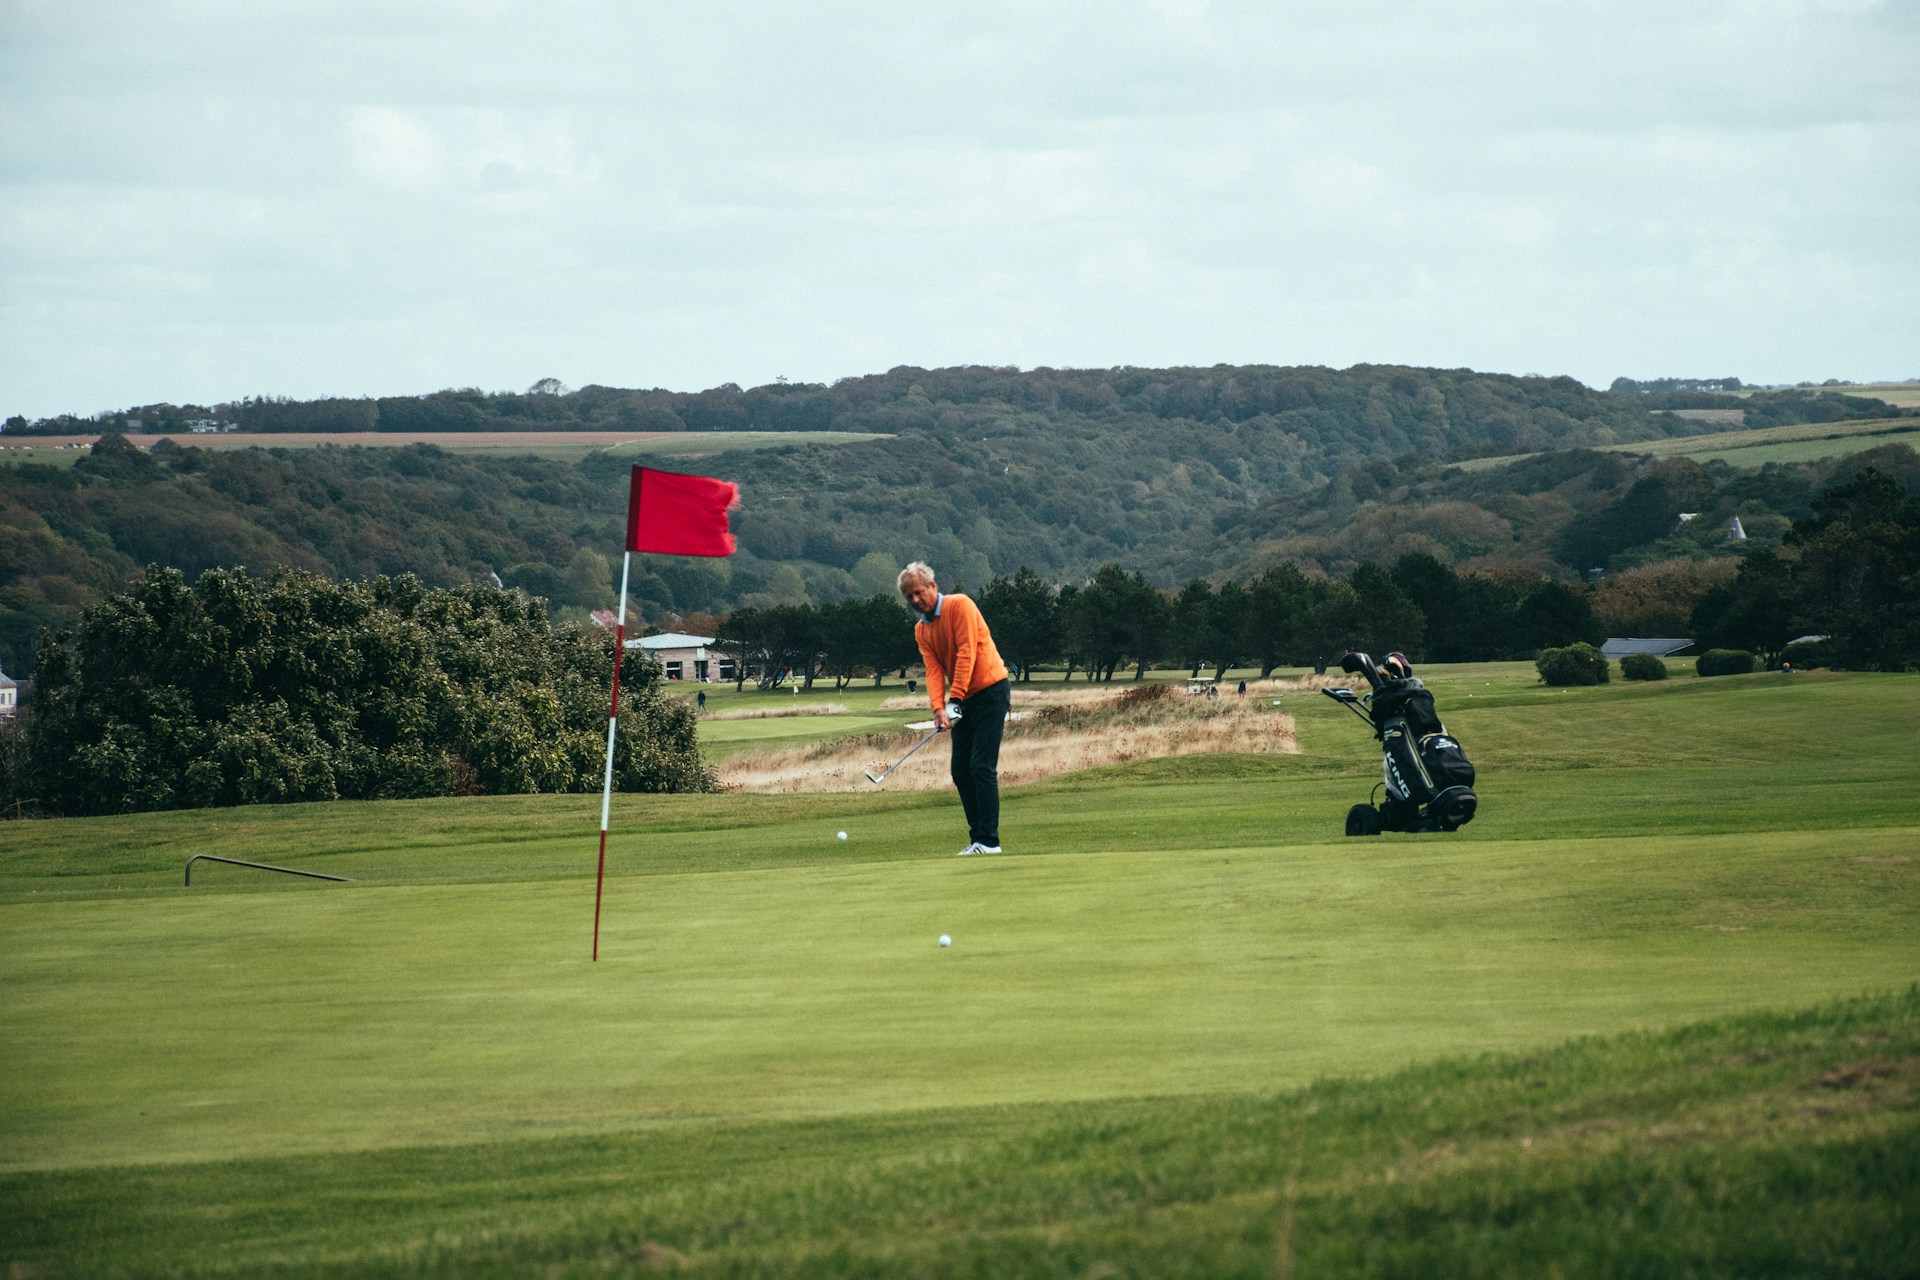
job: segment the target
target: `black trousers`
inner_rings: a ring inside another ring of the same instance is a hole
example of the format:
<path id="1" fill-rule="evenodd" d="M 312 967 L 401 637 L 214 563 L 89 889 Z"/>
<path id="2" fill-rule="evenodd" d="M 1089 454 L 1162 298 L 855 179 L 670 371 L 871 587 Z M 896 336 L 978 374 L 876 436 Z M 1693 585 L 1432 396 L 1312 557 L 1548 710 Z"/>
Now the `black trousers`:
<path id="1" fill-rule="evenodd" d="M 961 703 L 961 717 L 953 723 L 951 772 L 968 824 L 970 841 L 993 847 L 1000 846 L 999 823 L 998 758 L 1010 702 L 1010 682 L 1004 679 L 970 696 Z"/>

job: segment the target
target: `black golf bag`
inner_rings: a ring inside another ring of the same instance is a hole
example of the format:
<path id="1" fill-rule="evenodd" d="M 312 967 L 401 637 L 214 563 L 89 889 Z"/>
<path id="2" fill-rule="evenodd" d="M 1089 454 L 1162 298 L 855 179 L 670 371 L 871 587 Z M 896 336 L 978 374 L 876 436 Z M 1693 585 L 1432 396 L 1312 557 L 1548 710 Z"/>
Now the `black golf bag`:
<path id="1" fill-rule="evenodd" d="M 1325 689 L 1323 693 L 1346 705 L 1368 723 L 1382 747 L 1384 801 L 1353 806 L 1345 825 L 1347 836 L 1376 835 L 1384 831 L 1409 832 L 1452 831 L 1472 820 L 1477 810 L 1474 768 L 1458 741 L 1447 733 L 1434 708 L 1433 698 L 1402 656 L 1394 653 L 1381 665 L 1364 653 L 1351 652 L 1342 657 L 1342 669 L 1364 675 L 1373 691 L 1362 698 L 1347 688 Z"/>

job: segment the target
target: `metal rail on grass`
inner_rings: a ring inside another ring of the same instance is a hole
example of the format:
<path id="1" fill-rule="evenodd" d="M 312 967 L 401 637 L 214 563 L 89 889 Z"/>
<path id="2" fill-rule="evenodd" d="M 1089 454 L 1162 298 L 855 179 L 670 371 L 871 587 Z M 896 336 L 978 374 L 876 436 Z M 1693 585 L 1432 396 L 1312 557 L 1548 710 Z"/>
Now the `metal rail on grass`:
<path id="1" fill-rule="evenodd" d="M 201 855 L 192 856 L 186 864 L 184 885 L 191 886 L 191 867 L 195 861 L 207 860 L 234 865 L 338 882 L 351 882 L 351 878 L 308 871 L 293 869 L 212 855 Z"/>

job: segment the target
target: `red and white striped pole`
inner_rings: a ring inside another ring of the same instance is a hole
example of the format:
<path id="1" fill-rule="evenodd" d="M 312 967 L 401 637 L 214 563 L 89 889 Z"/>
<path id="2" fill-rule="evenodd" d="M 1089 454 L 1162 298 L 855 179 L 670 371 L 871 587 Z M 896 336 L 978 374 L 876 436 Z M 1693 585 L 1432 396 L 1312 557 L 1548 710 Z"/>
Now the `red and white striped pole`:
<path id="1" fill-rule="evenodd" d="M 624 655 L 624 626 L 631 555 L 629 550 L 624 556 L 617 620 L 605 767 L 594 916 L 592 960 L 597 963 L 597 955 L 607 836 L 609 825 L 621 668 Z"/>

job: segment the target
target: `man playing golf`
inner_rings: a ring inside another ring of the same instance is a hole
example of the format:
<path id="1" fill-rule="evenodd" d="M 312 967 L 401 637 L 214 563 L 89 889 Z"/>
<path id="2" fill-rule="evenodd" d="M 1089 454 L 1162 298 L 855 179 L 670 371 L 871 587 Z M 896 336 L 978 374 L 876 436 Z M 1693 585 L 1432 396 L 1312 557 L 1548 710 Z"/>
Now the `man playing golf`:
<path id="1" fill-rule="evenodd" d="M 969 828 L 970 842 L 959 855 L 1000 854 L 997 762 L 1011 695 L 1008 673 L 978 607 L 965 595 L 939 593 L 933 569 L 923 562 L 913 562 L 899 573 L 898 588 L 919 617 L 914 634 L 925 666 L 936 731 L 952 731 L 951 777 L 958 791 Z M 949 700 L 959 705 L 958 717 L 948 715 Z"/>

